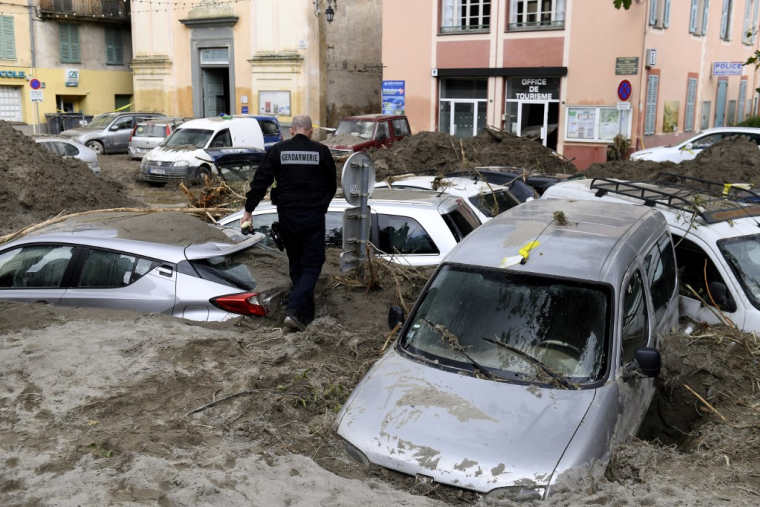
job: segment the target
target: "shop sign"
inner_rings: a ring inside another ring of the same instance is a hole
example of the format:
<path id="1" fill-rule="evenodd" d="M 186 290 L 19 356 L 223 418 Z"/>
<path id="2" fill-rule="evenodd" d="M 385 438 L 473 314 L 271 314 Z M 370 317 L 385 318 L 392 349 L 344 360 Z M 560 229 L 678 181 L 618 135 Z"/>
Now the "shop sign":
<path id="1" fill-rule="evenodd" d="M 725 76 L 742 75 L 743 65 L 741 62 L 714 62 L 713 67 L 713 76 Z"/>
<path id="2" fill-rule="evenodd" d="M 79 83 L 80 71 L 79 69 L 65 69 L 65 74 L 66 78 L 65 85 L 67 87 L 78 87 Z"/>
<path id="3" fill-rule="evenodd" d="M 509 82 L 508 99 L 515 100 L 550 101 L 554 101 L 559 100 L 559 88 L 560 78 L 510 78 Z"/>
<path id="4" fill-rule="evenodd" d="M 0 70 L 0 78 L 21 79 L 26 79 L 26 75 L 25 71 Z"/>
<path id="5" fill-rule="evenodd" d="M 201 64 L 229 64 L 229 48 L 209 48 L 207 49 L 202 49 L 200 52 L 200 56 Z"/>
<path id="6" fill-rule="evenodd" d="M 618 75 L 637 75 L 639 71 L 639 57 L 616 57 L 615 74 Z"/>
<path id="7" fill-rule="evenodd" d="M 387 81 L 382 81 L 382 114 L 404 114 L 405 110 L 405 80 Z"/>

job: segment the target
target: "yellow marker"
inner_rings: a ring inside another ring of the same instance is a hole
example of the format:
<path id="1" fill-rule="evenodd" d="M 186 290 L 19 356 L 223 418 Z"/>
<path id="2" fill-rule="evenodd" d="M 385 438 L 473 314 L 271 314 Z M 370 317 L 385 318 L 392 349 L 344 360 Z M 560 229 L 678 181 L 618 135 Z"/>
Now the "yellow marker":
<path id="1" fill-rule="evenodd" d="M 541 244 L 537 241 L 532 241 L 527 244 L 520 249 L 518 253 L 519 253 L 519 255 L 523 257 L 523 259 L 527 260 L 529 256 L 531 250 L 532 250 L 536 248 Z"/>
<path id="2" fill-rule="evenodd" d="M 507 268 L 517 264 L 524 264 L 527 260 L 530 254 L 530 251 L 541 245 L 538 241 L 531 241 L 521 248 L 518 252 L 519 255 L 514 256 L 506 257 L 502 260 L 500 267 Z"/>
<path id="3" fill-rule="evenodd" d="M 723 195 L 728 195 L 732 187 L 733 187 L 745 190 L 749 190 L 754 186 L 750 183 L 725 183 L 724 186 Z"/>

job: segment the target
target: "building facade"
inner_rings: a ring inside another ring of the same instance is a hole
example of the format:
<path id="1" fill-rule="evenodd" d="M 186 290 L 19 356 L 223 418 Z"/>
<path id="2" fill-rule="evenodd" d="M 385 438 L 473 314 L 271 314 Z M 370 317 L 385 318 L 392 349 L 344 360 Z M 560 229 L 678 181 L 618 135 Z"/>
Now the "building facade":
<path id="1" fill-rule="evenodd" d="M 125 0 L 32 0 L 10 0 L 0 8 L 0 119 L 28 125 L 27 130 L 46 130 L 46 114 L 61 112 L 74 112 L 93 115 L 129 107 L 132 102 L 132 74 L 128 65 L 131 60 L 131 38 L 129 2 Z"/>
<path id="2" fill-rule="evenodd" d="M 414 130 L 440 130 L 462 138 L 474 135 L 490 124 L 514 134 L 536 139 L 584 168 L 592 163 L 606 161 L 607 146 L 618 133 L 630 139 L 633 149 L 673 143 L 706 128 L 733 124 L 757 112 L 758 71 L 741 65 L 758 47 L 758 0 L 636 0 L 629 11 L 614 9 L 611 1 L 563 0 L 428 0 L 417 2 L 385 0 L 383 7 L 383 79 L 405 81 L 406 111 Z"/>

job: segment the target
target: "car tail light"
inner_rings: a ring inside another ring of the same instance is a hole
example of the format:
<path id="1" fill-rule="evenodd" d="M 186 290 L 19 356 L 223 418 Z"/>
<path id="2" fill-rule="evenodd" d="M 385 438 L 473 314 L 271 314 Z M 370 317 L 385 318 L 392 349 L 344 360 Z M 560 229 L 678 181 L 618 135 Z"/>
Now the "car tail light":
<path id="1" fill-rule="evenodd" d="M 166 136 L 168 136 L 171 132 L 170 126 L 168 124 L 166 127 Z"/>
<path id="2" fill-rule="evenodd" d="M 221 309 L 229 312 L 246 316 L 266 316 L 269 312 L 268 308 L 262 303 L 260 293 L 249 293 L 243 293 L 233 294 L 216 297 L 211 299 L 210 303 Z"/>

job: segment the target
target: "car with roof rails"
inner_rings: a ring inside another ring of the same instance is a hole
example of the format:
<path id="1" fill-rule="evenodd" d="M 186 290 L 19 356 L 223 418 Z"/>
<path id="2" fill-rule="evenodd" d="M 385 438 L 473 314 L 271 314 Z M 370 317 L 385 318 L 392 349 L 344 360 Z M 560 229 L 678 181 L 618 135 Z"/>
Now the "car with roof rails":
<path id="1" fill-rule="evenodd" d="M 660 146 L 636 151 L 630 155 L 630 160 L 641 160 L 661 162 L 670 162 L 679 163 L 683 161 L 695 159 L 701 151 L 710 147 L 722 139 L 735 136 L 745 136 L 760 146 L 760 128 L 732 126 L 733 127 L 719 127 L 703 130 L 695 136 L 676 145 Z"/>
<path id="2" fill-rule="evenodd" d="M 124 153 L 128 152 L 128 147 L 131 134 L 136 124 L 147 119 L 165 116 L 160 113 L 136 112 L 115 112 L 98 115 L 86 125 L 60 132 L 61 136 L 82 144 L 99 154 Z"/>
<path id="3" fill-rule="evenodd" d="M 225 116 L 191 120 L 179 126 L 158 146 L 144 156 L 140 166 L 138 180 L 161 184 L 174 180 L 194 179 L 219 175 L 218 170 L 205 150 L 211 148 L 252 148 L 264 151 L 264 137 L 258 121 L 251 117 L 237 117 Z"/>
<path id="4" fill-rule="evenodd" d="M 737 186 L 674 174 L 661 173 L 656 179 L 644 181 L 629 181 L 599 178 L 577 180 L 560 183 L 547 190 L 543 198 L 594 200 L 653 207 L 665 216 L 674 240 L 677 264 L 682 273 L 680 304 L 681 316 L 709 324 L 730 323 L 747 332 L 760 332 L 760 203 L 760 193 Z"/>
<path id="5" fill-rule="evenodd" d="M 389 188 L 400 190 L 424 190 L 442 192 L 462 198 L 478 218 L 480 223 L 484 223 L 500 213 L 520 204 L 520 200 L 512 194 L 508 188 L 501 186 L 459 177 L 402 176 L 402 177 L 393 176 L 374 184 L 376 189 Z"/>
<path id="6" fill-rule="evenodd" d="M 96 176 L 100 176 L 101 172 L 97 153 L 83 145 L 64 137 L 51 135 L 32 135 L 31 137 L 39 144 L 48 151 L 64 158 L 75 158 L 85 163 L 93 172 Z"/>
<path id="7" fill-rule="evenodd" d="M 368 202 L 371 210 L 370 241 L 375 248 L 376 255 L 391 262 L 414 266 L 437 265 L 455 245 L 480 225 L 478 219 L 460 198 L 433 192 L 413 192 L 376 189 Z M 341 196 L 331 201 L 326 216 L 326 243 L 327 247 L 342 248 L 344 211 L 352 207 Z M 261 244 L 272 249 L 275 245 L 269 236 L 273 223 L 278 221 L 276 206 L 264 200 L 252 213 L 253 230 L 263 234 L 268 238 Z M 239 230 L 242 210 L 218 220 L 219 225 Z"/>
<path id="8" fill-rule="evenodd" d="M 179 126 L 190 120 L 190 118 L 180 117 L 162 117 L 147 119 L 136 124 L 129 141 L 128 152 L 132 159 L 140 159 L 158 145 Z"/>
<path id="9" fill-rule="evenodd" d="M 603 475 L 614 447 L 631 439 L 637 432 L 655 392 L 654 378 L 660 370 L 659 337 L 677 323 L 677 272 L 673 260 L 673 247 L 665 218 L 655 210 L 618 204 L 538 199 L 513 207 L 480 227 L 451 250 L 426 285 L 407 318 L 400 307 L 390 308 L 388 326 L 400 329 L 397 340 L 355 387 L 338 414 L 334 425 L 350 457 L 365 466 L 378 465 L 425 480 L 471 490 L 492 497 L 523 501 L 547 499 L 562 473 L 585 466 L 597 477 Z"/>
<path id="10" fill-rule="evenodd" d="M 196 321 L 224 321 L 239 317 L 264 316 L 268 311 L 267 302 L 271 295 L 257 291 L 257 285 L 247 267 L 232 259 L 234 254 L 258 244 L 264 236 L 257 233 L 247 238 L 235 231 L 217 232 L 221 236 L 227 236 L 228 240 L 194 244 L 162 244 L 145 238 L 133 239 L 123 237 L 118 222 L 136 214 L 104 213 L 99 215 L 88 215 L 85 220 L 72 218 L 0 246 L 0 300 L 68 306 L 78 306 L 134 310 L 149 313 L 159 313 Z M 201 227 L 215 227 L 198 222 Z"/>
<path id="11" fill-rule="evenodd" d="M 352 116 L 341 119 L 332 135 L 321 143 L 328 146 L 334 158 L 338 159 L 349 156 L 355 152 L 366 151 L 372 148 L 386 148 L 410 135 L 411 131 L 407 117 L 403 115 L 375 114 L 366 114 L 368 115 Z"/>

